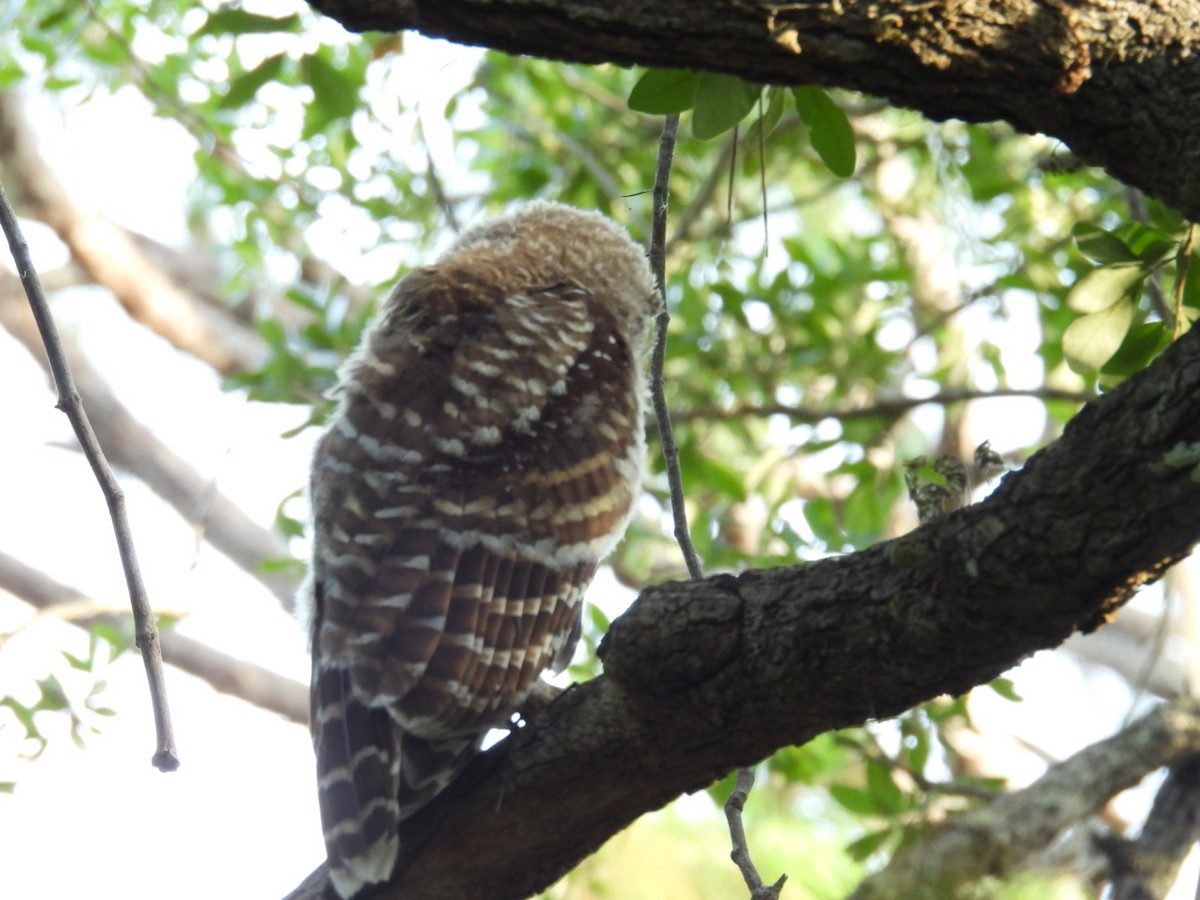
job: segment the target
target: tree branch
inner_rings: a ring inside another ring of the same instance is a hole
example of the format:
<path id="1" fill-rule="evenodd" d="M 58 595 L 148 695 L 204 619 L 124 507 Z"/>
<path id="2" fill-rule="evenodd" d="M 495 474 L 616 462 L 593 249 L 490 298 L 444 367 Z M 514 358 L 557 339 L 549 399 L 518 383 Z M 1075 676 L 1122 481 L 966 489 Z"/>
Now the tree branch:
<path id="1" fill-rule="evenodd" d="M 164 772 L 174 771 L 179 766 L 163 675 L 159 635 L 142 579 L 126 511 L 124 494 L 111 470 L 85 410 L 67 361 L 64 349 L 23 236 L 2 184 L 0 184 L 0 221 L 44 346 L 58 395 L 57 407 L 67 416 L 108 506 L 136 626 L 136 643 L 142 654 L 149 686 L 156 731 L 156 751 L 151 759 L 154 766 Z"/>
<path id="2" fill-rule="evenodd" d="M 228 694 L 307 726 L 309 699 L 307 686 L 283 676 L 269 669 L 241 660 L 170 629 L 159 635 L 163 658 L 166 663 L 206 681 L 217 691 Z M 70 607 L 86 606 L 87 614 L 71 616 L 67 621 L 84 628 L 103 622 L 125 632 L 129 616 L 111 612 L 98 612 L 100 604 L 75 589 L 59 583 L 47 575 L 0 551 L 0 588 L 40 610 L 52 612 Z"/>
<path id="3" fill-rule="evenodd" d="M 1088 747 L 1052 769 L 1026 789 L 1001 796 L 985 807 L 957 816 L 913 848 L 896 856 L 885 869 L 864 881 L 852 896 L 853 900 L 886 900 L 898 897 L 956 897 L 956 889 L 986 876 L 1003 877 L 1021 867 L 1027 858 L 1049 845 L 1062 831 L 1086 819 L 1116 794 L 1138 783 L 1147 773 L 1191 757 L 1200 741 L 1200 702 L 1189 699 L 1163 705 L 1118 734 Z M 1158 893 L 1137 896 L 1163 896 Z"/>
<path id="4" fill-rule="evenodd" d="M 492 898 L 522 897 L 547 886 L 638 816 L 790 744 L 802 744 L 820 733 L 899 713 L 942 693 L 957 694 L 992 679 L 1035 650 L 1057 645 L 1074 632 L 1097 628 L 1140 587 L 1188 553 L 1200 531 L 1200 331 L 1194 330 L 1172 345 L 1151 367 L 1086 406 L 1056 441 L 1005 478 L 989 499 L 930 522 L 911 533 L 857 553 L 804 565 L 653 586 L 614 622 L 600 649 L 605 674 L 570 690 L 521 730 L 477 759 L 458 783 L 405 826 L 400 845 L 410 849 L 394 879 L 376 896 L 449 899 L 475 897 L 483 884 Z M 293 897 L 320 897 L 325 873 L 319 868 Z"/>
<path id="5" fill-rule="evenodd" d="M 193 302 L 160 268 L 150 262 L 127 232 L 102 217 L 79 209 L 37 151 L 30 128 L 23 115 L 18 95 L 10 91 L 0 91 L 0 161 L 15 192 L 19 191 L 31 213 L 52 228 L 69 249 L 72 256 L 95 282 L 109 289 L 130 315 L 179 349 L 203 361 L 222 374 L 259 368 L 266 357 L 266 346 L 258 336 L 221 309 Z"/>
<path id="6" fill-rule="evenodd" d="M 1113 842 L 1107 849 L 1113 864 L 1113 900 L 1136 900 L 1166 896 L 1177 879 L 1181 865 L 1191 849 L 1200 838 L 1200 757 L 1193 754 L 1173 764 L 1166 780 L 1157 793 L 1153 807 L 1139 837 L 1133 841 Z"/>
<path id="7" fill-rule="evenodd" d="M 816 84 L 859 90 L 920 111 L 933 119 L 957 118 L 973 122 L 1003 120 L 1024 133 L 1045 133 L 1066 142 L 1076 155 L 1180 209 L 1192 219 L 1200 218 L 1200 120 L 1180 114 L 1200 91 L 1200 18 L 1187 0 L 1085 0 L 1033 3 L 1022 0 L 965 0 L 955 3 L 929 3 L 922 0 L 817 0 L 801 3 L 765 3 L 754 0 L 617 0 L 603 4 L 550 0 L 414 0 L 384 4 L 373 0 L 313 0 L 314 6 L 354 30 L 416 30 L 435 37 L 517 53 L 586 63 L 607 62 L 730 72 L 759 83 Z"/>
<path id="8" fill-rule="evenodd" d="M 102 446 L 106 448 L 113 465 L 132 473 L 172 506 L 186 522 L 202 530 L 204 539 L 270 590 L 285 608 L 291 612 L 300 578 L 288 570 L 266 571 L 263 563 L 291 558 L 283 538 L 254 521 L 206 478 L 168 447 L 130 413 L 91 366 L 75 341 L 69 335 L 62 342 L 74 374 L 76 386 L 86 408 L 91 411 L 93 427 Z M 10 277 L 0 271 L 0 325 L 13 335 L 40 364 L 47 365 L 32 318 L 15 297 Z"/>

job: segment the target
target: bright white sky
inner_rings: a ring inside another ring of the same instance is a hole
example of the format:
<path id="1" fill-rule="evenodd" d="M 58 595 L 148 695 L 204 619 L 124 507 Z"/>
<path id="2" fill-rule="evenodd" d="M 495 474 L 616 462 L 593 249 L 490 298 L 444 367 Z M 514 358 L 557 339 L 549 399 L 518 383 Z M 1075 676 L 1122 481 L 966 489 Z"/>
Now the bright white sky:
<path id="1" fill-rule="evenodd" d="M 225 695 L 174 669 L 167 674 L 182 769 L 164 776 L 148 765 L 155 739 L 140 659 L 129 654 L 109 667 L 102 702 L 116 711 L 78 751 L 54 716 L 38 720 L 53 740 L 37 762 L 20 761 L 20 729 L 0 712 L 0 781 L 18 781 L 16 794 L 0 797 L 0 847 L 4 848 L 4 895 L 16 898 L 91 896 L 122 896 L 130 900 L 172 898 L 260 898 L 283 895 L 322 859 L 308 732 Z M 221 390 L 214 374 L 127 322 L 103 292 L 80 288 L 57 301 L 60 328 L 82 334 L 93 358 L 134 413 L 260 522 L 271 522 L 278 501 L 304 483 L 312 434 L 285 441 L 279 435 L 304 419 L 297 409 L 250 404 Z M 106 604 L 124 608 L 126 596 L 104 503 L 41 371 L 18 345 L 0 331 L 0 382 L 6 385 L 8 428 L 0 452 L 0 548 Z M 164 241 L 183 240 L 185 196 L 192 179 L 191 142 L 176 124 L 153 116 L 133 91 L 99 97 L 63 113 L 36 97 L 31 109 L 44 152 L 79 204 Z M 271 596 L 196 537 L 165 505 L 136 481 L 125 479 L 130 515 L 150 595 L 158 607 L 188 614 L 179 631 L 306 682 L 307 660 L 303 637 Z M 1025 703 L 1016 707 L 984 693 L 975 707 L 980 722 L 1008 722 L 1051 754 L 1066 755 L 1117 728 L 1131 700 L 1120 680 L 1042 654 L 1014 673 Z M 33 680 L 53 670 L 72 691 L 88 689 L 63 662 L 59 652 L 86 653 L 83 633 L 56 621 L 30 623 L 30 609 L 0 592 L 0 632 L 19 631 L 0 650 L 0 692 L 33 702 Z M 452 90 L 468 76 L 479 53 L 408 35 L 404 62 L 410 73 L 440 72 L 437 93 Z M 1021 401 L 995 401 L 1015 408 L 1011 415 L 997 408 L 983 420 L 1009 422 L 997 449 L 1028 443 L 1023 424 L 1030 418 Z M 1034 758 L 1000 741 L 996 760 L 1023 784 L 1041 772 Z M 46 229 L 26 223 L 39 267 L 54 267 L 65 257 Z M 1030 354 L 1028 311 L 1018 311 L 1005 353 Z M 371 260 L 370 281 L 386 278 L 396 265 L 384 255 Z M 591 598 L 621 602 L 611 581 L 598 583 Z M 1191 896 L 1198 866 L 1193 861 L 1178 896 Z M 430 81 L 395 72 L 390 87 Z M 349 246 L 335 262 L 365 261 Z M 439 98 L 427 94 L 407 100 L 438 104 Z M 331 222 L 321 243 L 340 232 Z M 448 137 L 432 130 L 435 148 Z M 1145 799 L 1130 802 L 1135 816 Z"/>

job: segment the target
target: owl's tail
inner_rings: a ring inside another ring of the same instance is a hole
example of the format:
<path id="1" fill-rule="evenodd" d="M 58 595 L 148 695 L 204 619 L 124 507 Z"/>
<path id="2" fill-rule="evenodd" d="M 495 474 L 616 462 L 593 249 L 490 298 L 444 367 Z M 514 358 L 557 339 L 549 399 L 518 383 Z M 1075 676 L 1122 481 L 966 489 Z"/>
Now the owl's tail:
<path id="1" fill-rule="evenodd" d="M 355 700 L 349 684 L 349 670 L 338 665 L 315 669 L 312 687 L 313 739 L 317 762 L 318 792 L 331 881 L 340 896 L 348 899 L 368 884 L 388 880 L 398 855 L 400 756 L 395 728 L 387 710 L 373 709 Z"/>
<path id="2" fill-rule="evenodd" d="M 477 753 L 483 735 L 454 736 L 436 740 L 429 740 L 409 734 L 402 734 L 400 741 L 400 790 L 398 796 L 399 820 L 404 821 L 432 800 L 450 785 Z"/>
<path id="3" fill-rule="evenodd" d="M 453 781 L 477 751 L 481 735 L 469 735 L 430 740 L 399 732 L 387 709 L 369 707 L 353 698 L 348 670 L 342 666 L 318 667 L 313 682 L 313 733 L 317 762 L 319 799 L 331 881 L 340 896 L 349 899 L 369 884 L 388 881 L 399 854 L 398 830 L 400 823 L 426 805 Z"/>

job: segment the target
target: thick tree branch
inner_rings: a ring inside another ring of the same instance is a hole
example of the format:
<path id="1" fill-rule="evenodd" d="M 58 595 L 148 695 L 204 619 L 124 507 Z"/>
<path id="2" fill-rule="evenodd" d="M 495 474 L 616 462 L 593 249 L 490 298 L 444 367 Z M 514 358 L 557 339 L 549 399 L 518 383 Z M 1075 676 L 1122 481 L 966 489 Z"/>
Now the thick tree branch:
<path id="1" fill-rule="evenodd" d="M 79 209 L 38 152 L 32 131 L 23 114 L 18 94 L 0 90 L 0 165 L 27 213 L 48 224 L 68 247 L 73 258 L 94 282 L 109 289 L 130 315 L 176 347 L 203 361 L 222 374 L 257 369 L 266 359 L 267 347 L 258 334 L 221 308 L 193 301 L 165 271 L 151 261 L 131 234 L 103 217 Z"/>
<path id="2" fill-rule="evenodd" d="M 529 725 L 478 759 L 454 788 L 411 821 L 401 839 L 409 851 L 396 878 L 378 897 L 445 898 L 488 897 L 522 897 L 546 886 L 640 815 L 789 744 L 800 744 L 823 732 L 898 713 L 941 693 L 959 693 L 993 678 L 1036 649 L 1056 646 L 1074 631 L 1095 629 L 1136 591 L 1190 551 L 1200 533 L 1200 330 L 1180 339 L 1147 370 L 1085 407 L 1057 442 L 1032 457 L 1021 472 L 1009 474 L 989 499 L 862 552 L 807 565 L 650 587 L 612 627 L 601 648 L 605 675 L 569 691 Z M 320 896 L 324 875 L 319 869 L 293 897 Z"/>
<path id="3" fill-rule="evenodd" d="M 859 90 L 920 111 L 934 119 L 958 118 L 974 122 L 1004 120 L 1025 133 L 1044 133 L 1061 139 L 1081 158 L 1181 209 L 1190 218 L 1200 218 L 1200 120 L 1184 114 L 1200 95 L 1200 21 L 1193 0 L 1085 0 L 1034 2 L 1027 0 L 963 0 L 953 3 L 918 0 L 818 0 L 800 3 L 766 3 L 759 0 L 616 0 L 605 4 L 559 0 L 312 0 L 314 6 L 352 29 L 413 30 L 454 41 L 556 59 L 728 71 L 753 81 L 791 85 L 813 83 Z"/>
<path id="4" fill-rule="evenodd" d="M 308 687 L 267 669 L 221 652 L 195 639 L 168 630 L 159 634 L 163 658 L 166 663 L 204 680 L 218 691 L 238 698 L 301 724 L 308 724 Z M 106 623 L 123 632 L 129 627 L 128 615 L 101 611 L 98 603 L 75 589 L 57 582 L 47 575 L 0 551 L 0 588 L 40 610 L 49 612 L 86 607 L 85 614 L 64 617 L 73 624 L 86 628 L 98 623 Z"/>

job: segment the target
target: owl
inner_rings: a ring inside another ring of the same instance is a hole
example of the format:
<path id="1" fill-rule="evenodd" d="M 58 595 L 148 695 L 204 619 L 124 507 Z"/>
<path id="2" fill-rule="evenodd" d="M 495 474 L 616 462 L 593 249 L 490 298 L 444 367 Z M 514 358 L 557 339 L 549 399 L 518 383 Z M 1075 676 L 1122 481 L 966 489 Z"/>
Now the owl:
<path id="1" fill-rule="evenodd" d="M 620 540 L 638 494 L 643 460 L 643 367 L 649 327 L 661 304 L 643 250 L 618 226 L 603 216 L 554 203 L 534 202 L 466 231 L 435 264 L 411 271 L 393 290 L 340 374 L 337 410 L 316 448 L 309 485 L 315 529 L 308 592 L 313 660 L 311 702 L 322 823 L 333 886 L 344 899 L 390 876 L 399 855 L 398 825 L 446 788 L 475 754 L 486 731 L 510 723 L 545 670 L 565 667 L 579 636 L 582 598 L 600 559 Z"/>

